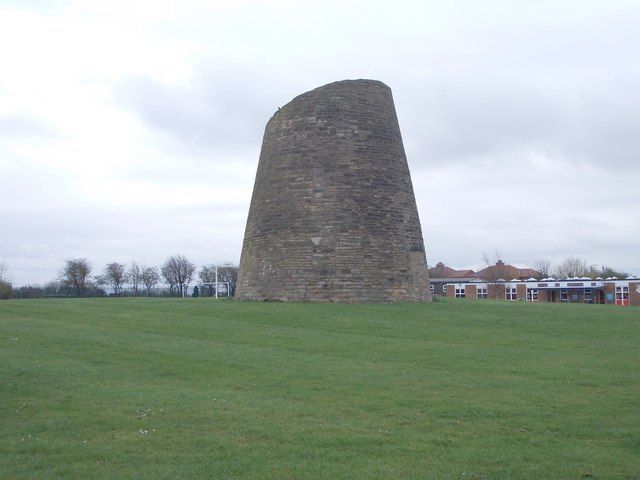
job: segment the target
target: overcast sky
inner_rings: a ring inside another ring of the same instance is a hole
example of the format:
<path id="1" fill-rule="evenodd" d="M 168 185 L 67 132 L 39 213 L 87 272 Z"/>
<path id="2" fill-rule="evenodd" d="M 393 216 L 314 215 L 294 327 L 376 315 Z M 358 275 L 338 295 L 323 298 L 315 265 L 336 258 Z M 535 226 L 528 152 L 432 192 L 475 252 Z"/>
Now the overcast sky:
<path id="1" fill-rule="evenodd" d="M 499 251 L 506 262 L 523 266 L 543 257 L 556 262 L 570 255 L 640 274 L 640 1 L 363 1 L 211 0 L 97 2 L 0 0 L 0 258 L 7 261 L 14 284 L 43 283 L 55 277 L 66 258 L 86 256 L 98 271 L 109 261 L 158 265 L 169 255 L 182 252 L 199 265 L 227 260 L 238 261 L 264 126 L 275 110 L 299 94 L 335 80 L 363 78 L 380 79 L 392 88 L 411 172 L 430 264 L 440 261 L 461 269 L 482 266 L 482 253 Z"/>

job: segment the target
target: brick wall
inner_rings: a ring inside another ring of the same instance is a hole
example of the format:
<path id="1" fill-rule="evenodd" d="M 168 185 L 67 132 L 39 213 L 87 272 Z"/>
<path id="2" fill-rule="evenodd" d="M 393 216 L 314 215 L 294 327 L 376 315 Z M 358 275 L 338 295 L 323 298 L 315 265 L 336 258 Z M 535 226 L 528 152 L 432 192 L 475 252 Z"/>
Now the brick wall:
<path id="1" fill-rule="evenodd" d="M 605 283 L 604 285 L 605 301 L 606 304 L 615 304 L 615 284 L 613 283 Z M 612 295 L 612 300 L 608 300 L 607 297 L 608 293 Z"/>
<path id="2" fill-rule="evenodd" d="M 548 302 L 549 300 L 549 295 L 548 290 L 542 289 L 538 289 L 538 302 Z"/>
<path id="3" fill-rule="evenodd" d="M 455 298 L 455 286 L 452 284 L 448 284 L 446 290 L 445 297 L 454 298 Z"/>
<path id="4" fill-rule="evenodd" d="M 629 301 L 630 305 L 635 306 L 640 306 L 640 293 L 637 291 L 640 286 L 640 282 L 630 282 L 629 289 Z"/>
<path id="5" fill-rule="evenodd" d="M 466 285 L 466 293 L 465 298 L 474 299 L 478 298 L 477 297 L 477 290 L 476 285 L 471 284 L 467 284 L 469 285 Z"/>
<path id="6" fill-rule="evenodd" d="M 500 284 L 495 285 L 490 283 L 487 287 L 488 293 L 488 299 L 505 300 L 505 289 L 504 285 Z"/>

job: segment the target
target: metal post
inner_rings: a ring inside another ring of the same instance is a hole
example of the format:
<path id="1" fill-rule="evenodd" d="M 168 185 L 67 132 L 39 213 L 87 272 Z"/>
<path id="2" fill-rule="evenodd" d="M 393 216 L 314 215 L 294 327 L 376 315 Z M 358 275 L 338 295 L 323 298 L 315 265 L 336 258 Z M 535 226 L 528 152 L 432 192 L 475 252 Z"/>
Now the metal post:
<path id="1" fill-rule="evenodd" d="M 216 264 L 215 271 L 215 297 L 217 300 L 218 296 L 218 288 L 217 290 L 218 284 L 218 267 Z"/>

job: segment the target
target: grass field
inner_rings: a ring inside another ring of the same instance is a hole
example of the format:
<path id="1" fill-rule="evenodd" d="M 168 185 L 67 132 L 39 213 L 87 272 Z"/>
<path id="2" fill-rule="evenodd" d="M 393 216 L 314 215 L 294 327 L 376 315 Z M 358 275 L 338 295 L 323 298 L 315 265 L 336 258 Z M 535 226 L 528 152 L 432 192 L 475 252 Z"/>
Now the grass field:
<path id="1" fill-rule="evenodd" d="M 147 478 L 151 479 L 200 478 L 340 478 L 578 479 L 589 478 L 640 479 L 640 309 L 604 306 L 531 304 L 483 301 L 444 301 L 428 305 L 416 304 L 379 305 L 247 304 L 206 299 L 119 299 L 3 301 L 0 305 L 0 478 Z"/>

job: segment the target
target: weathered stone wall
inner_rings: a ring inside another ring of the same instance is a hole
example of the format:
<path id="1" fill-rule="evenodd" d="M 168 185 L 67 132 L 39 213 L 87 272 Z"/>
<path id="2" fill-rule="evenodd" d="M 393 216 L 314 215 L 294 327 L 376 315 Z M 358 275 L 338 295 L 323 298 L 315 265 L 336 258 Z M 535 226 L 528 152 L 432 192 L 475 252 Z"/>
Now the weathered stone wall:
<path id="1" fill-rule="evenodd" d="M 236 297 L 241 300 L 321 301 L 354 302 L 426 301 L 431 299 L 422 234 L 411 181 L 391 92 L 385 84 L 371 80 L 348 80 L 329 84 L 298 96 L 272 116 L 266 127 L 243 244 Z"/>

